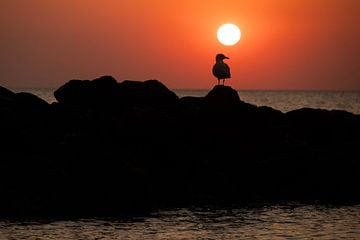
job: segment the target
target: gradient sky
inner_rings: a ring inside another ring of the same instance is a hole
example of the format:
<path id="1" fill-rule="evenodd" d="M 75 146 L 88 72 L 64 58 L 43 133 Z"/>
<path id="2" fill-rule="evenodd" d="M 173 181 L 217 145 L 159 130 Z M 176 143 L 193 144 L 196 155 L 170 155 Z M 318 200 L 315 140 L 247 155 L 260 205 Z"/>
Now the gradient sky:
<path id="1" fill-rule="evenodd" d="M 210 88 L 217 82 L 210 72 L 217 53 L 223 53 L 231 58 L 227 62 L 231 68 L 233 77 L 226 83 L 237 89 L 298 89 L 321 90 L 360 90 L 360 0 L 184 0 L 180 1 L 164 0 L 0 0 L 0 85 L 11 88 L 22 87 L 58 87 L 70 79 L 92 79 L 102 75 L 111 75 L 120 81 L 126 79 L 139 80 L 158 79 L 171 88 Z M 223 46 L 217 41 L 216 34 L 218 26 L 230 22 L 238 25 L 243 33 L 239 43 L 234 46 Z"/>

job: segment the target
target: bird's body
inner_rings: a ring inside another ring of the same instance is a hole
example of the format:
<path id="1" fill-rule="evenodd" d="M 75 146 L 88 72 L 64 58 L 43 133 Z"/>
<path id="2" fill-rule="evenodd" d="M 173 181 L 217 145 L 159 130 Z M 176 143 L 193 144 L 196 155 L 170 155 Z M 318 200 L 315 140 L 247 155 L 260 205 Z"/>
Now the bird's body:
<path id="1" fill-rule="evenodd" d="M 220 80 L 223 80 L 223 86 L 224 84 L 225 79 L 231 78 L 230 68 L 227 64 L 222 61 L 225 59 L 230 59 L 222 54 L 217 54 L 216 57 L 216 62 L 213 67 L 212 72 L 214 76 L 218 79 L 218 84 L 220 84 Z"/>

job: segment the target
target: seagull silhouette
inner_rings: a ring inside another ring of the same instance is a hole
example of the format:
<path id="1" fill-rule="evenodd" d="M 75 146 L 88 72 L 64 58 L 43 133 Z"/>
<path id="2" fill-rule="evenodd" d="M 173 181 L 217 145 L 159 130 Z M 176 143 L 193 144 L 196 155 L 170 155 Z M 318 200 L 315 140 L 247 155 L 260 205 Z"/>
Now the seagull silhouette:
<path id="1" fill-rule="evenodd" d="M 225 79 L 230 78 L 231 78 L 230 69 L 230 68 L 227 64 L 222 61 L 225 59 L 230 59 L 223 54 L 217 54 L 216 57 L 216 62 L 213 67 L 212 72 L 214 76 L 218 79 L 218 85 L 220 85 L 220 80 L 223 80 L 223 86 L 224 84 Z"/>

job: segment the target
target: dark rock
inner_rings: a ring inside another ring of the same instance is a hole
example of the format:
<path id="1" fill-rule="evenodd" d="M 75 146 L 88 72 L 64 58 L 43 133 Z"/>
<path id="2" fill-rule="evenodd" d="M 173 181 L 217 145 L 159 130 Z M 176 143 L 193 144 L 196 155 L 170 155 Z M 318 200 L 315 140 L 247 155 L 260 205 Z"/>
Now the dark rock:
<path id="1" fill-rule="evenodd" d="M 15 93 L 5 88 L 1 87 L 0 88 L 0 106 L 4 107 L 8 110 L 7 111 L 20 113 L 26 111 L 30 112 L 34 111 L 34 115 L 35 114 L 40 112 L 37 111 L 46 109 L 50 106 L 49 105 L 46 101 L 33 94 L 24 92 L 19 93 Z"/>
<path id="2" fill-rule="evenodd" d="M 328 147 L 330 144 L 339 145 L 347 141 L 353 141 L 360 133 L 360 127 L 358 118 L 353 114 L 345 111 L 335 110 L 314 109 L 308 108 L 301 108 L 303 109 L 294 110 L 286 113 L 286 122 L 290 127 L 289 132 L 299 139 L 310 143 Z"/>
<path id="3" fill-rule="evenodd" d="M 87 80 L 72 80 L 67 83 L 54 92 L 55 97 L 59 103 L 76 106 L 105 108 L 114 107 L 159 107 L 173 105 L 177 102 L 178 98 L 176 95 L 160 82 L 155 80 L 150 80 L 142 82 L 132 81 L 125 81 L 119 84 L 112 76 L 104 76 L 91 81 Z"/>
<path id="4" fill-rule="evenodd" d="M 182 110 L 187 111 L 191 111 L 191 112 L 195 111 L 199 112 L 202 107 L 203 107 L 204 103 L 204 97 L 197 97 L 187 96 L 179 99 L 179 105 Z"/>
<path id="5" fill-rule="evenodd" d="M 21 92 L 16 94 L 16 102 L 18 106 L 26 110 L 27 111 L 32 111 L 48 109 L 48 107 L 51 105 L 44 100 L 33 94 L 24 92 Z"/>
<path id="6" fill-rule="evenodd" d="M 261 117 L 269 119 L 278 120 L 280 121 L 284 117 L 284 113 L 276 109 L 266 106 L 259 106 L 261 107 L 257 107 L 256 111 Z"/>
<path id="7" fill-rule="evenodd" d="M 0 99 L 2 99 L 13 100 L 15 97 L 15 93 L 6 88 L 5 88 L 1 86 L 0 87 Z"/>
<path id="8" fill-rule="evenodd" d="M 126 106 L 151 107 L 156 107 L 173 106 L 177 103 L 178 99 L 179 99 L 175 93 L 171 91 L 164 85 L 160 82 L 156 80 L 149 80 L 142 82 L 130 81 L 126 80 L 119 84 L 119 95 L 122 103 Z"/>
<path id="9" fill-rule="evenodd" d="M 71 80 L 61 87 L 54 92 L 54 95 L 58 102 L 64 104 L 78 106 L 85 106 L 89 107 L 100 106 L 104 106 L 107 104 L 114 104 L 117 98 L 118 88 L 118 84 L 114 78 L 110 76 L 103 76 L 92 81 L 86 80 Z"/>
<path id="10" fill-rule="evenodd" d="M 353 116 L 355 115 L 346 111 L 338 110 L 313 109 L 311 108 L 301 108 L 303 109 L 299 109 L 287 112 L 286 114 L 288 118 L 294 121 L 303 122 L 311 122 L 309 123 L 320 122 L 325 124 L 330 120 L 343 120 L 351 118 L 355 117 Z"/>
<path id="11" fill-rule="evenodd" d="M 213 106 L 222 106 L 226 107 L 233 106 L 240 104 L 240 98 L 236 90 L 235 90 L 228 86 L 218 85 L 217 84 L 205 97 L 205 102 L 210 105 Z"/>
<path id="12" fill-rule="evenodd" d="M 5 107 L 12 103 L 15 100 L 16 94 L 13 92 L 5 88 L 0 86 L 0 107 Z"/>
<path id="13" fill-rule="evenodd" d="M 50 105 L 33 95 L 25 93 L 16 94 L 0 87 L 0 99 L 7 99 L 8 107 L 0 108 L 0 148 L 1 156 L 0 167 L 2 171 L 0 175 L 0 216 L 11 214 L 64 214 L 71 217 L 77 214 L 99 215 L 118 214 L 130 209 L 138 210 L 143 208 L 163 206 L 169 204 L 195 203 L 210 199 L 215 202 L 226 201 L 233 203 L 257 200 L 337 200 L 360 202 L 360 192 L 358 185 L 360 178 L 360 160 L 357 156 L 360 145 L 360 117 L 344 111 L 330 111 L 318 109 L 300 109 L 286 113 L 264 106 L 260 107 L 241 101 L 236 91 L 229 87 L 217 86 L 205 97 L 184 97 L 180 99 L 160 82 L 153 80 L 142 82 L 126 81 L 119 83 L 111 77 L 106 76 L 90 81 L 72 80 L 54 92 L 58 102 Z"/>

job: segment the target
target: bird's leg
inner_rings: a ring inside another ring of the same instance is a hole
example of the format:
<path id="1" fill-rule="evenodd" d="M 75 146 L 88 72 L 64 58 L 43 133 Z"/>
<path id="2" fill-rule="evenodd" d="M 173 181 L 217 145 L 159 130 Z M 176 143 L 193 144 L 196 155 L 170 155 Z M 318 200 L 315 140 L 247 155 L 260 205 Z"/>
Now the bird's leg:
<path id="1" fill-rule="evenodd" d="M 225 79 L 223 79 L 223 87 L 224 85 Z"/>
<path id="2" fill-rule="evenodd" d="M 220 85 L 220 79 L 218 79 L 218 85 Z"/>

